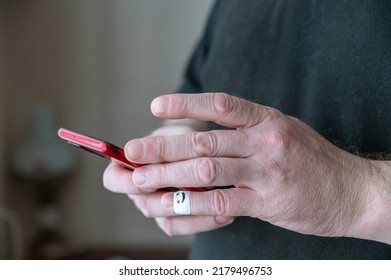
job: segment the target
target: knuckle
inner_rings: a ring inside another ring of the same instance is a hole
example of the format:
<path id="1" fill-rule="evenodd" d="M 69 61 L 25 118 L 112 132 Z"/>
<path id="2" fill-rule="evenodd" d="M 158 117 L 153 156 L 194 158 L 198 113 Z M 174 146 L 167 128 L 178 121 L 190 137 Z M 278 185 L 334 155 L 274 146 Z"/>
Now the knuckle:
<path id="1" fill-rule="evenodd" d="M 199 161 L 198 165 L 197 169 L 196 167 L 197 172 L 196 176 L 200 183 L 206 185 L 212 185 L 216 182 L 217 178 L 217 167 L 218 163 L 216 160 L 209 158 L 204 158 Z"/>
<path id="2" fill-rule="evenodd" d="M 216 138 L 214 134 L 209 132 L 198 132 L 193 134 L 193 141 L 197 155 L 198 156 L 211 156 L 215 154 L 216 152 L 217 143 L 216 142 Z"/>
<path id="3" fill-rule="evenodd" d="M 264 168 L 267 174 L 270 174 L 279 185 L 285 181 L 286 181 L 288 174 L 289 176 L 289 172 L 286 168 L 283 162 L 279 159 L 272 159 L 270 160 L 265 162 L 264 164 Z"/>
<path id="4" fill-rule="evenodd" d="M 266 139 L 269 145 L 274 149 L 278 151 L 282 151 L 287 149 L 289 147 L 290 143 L 290 138 L 289 133 L 286 127 L 284 126 L 280 126 L 270 131 L 267 135 L 267 139 Z"/>
<path id="5" fill-rule="evenodd" d="M 158 161 L 164 161 L 165 157 L 166 158 L 169 153 L 169 149 L 168 149 L 163 137 L 155 137 L 153 142 L 155 142 L 156 143 L 151 143 L 155 149 Z M 157 148 L 157 152 L 156 150 Z"/>
<path id="6" fill-rule="evenodd" d="M 282 119 L 286 116 L 280 111 L 274 108 L 270 107 L 265 107 L 265 106 L 262 108 L 266 109 L 267 113 L 269 117 L 269 120 Z"/>
<path id="7" fill-rule="evenodd" d="M 158 161 L 160 162 L 165 160 L 170 154 L 172 150 L 167 140 L 167 137 L 159 136 L 153 136 L 151 137 L 145 138 L 143 142 L 145 150 L 145 155 L 149 157 L 153 158 L 153 160 Z"/>
<path id="8" fill-rule="evenodd" d="M 214 93 L 212 97 L 212 106 L 213 110 L 214 110 L 223 116 L 226 116 L 231 114 L 233 110 L 235 110 L 234 98 L 231 96 L 225 93 Z"/>
<path id="9" fill-rule="evenodd" d="M 217 215 L 226 215 L 229 211 L 226 198 L 225 199 L 224 193 L 220 190 L 215 190 L 213 194 L 213 201 L 215 209 Z"/>
<path id="10" fill-rule="evenodd" d="M 272 146 L 275 147 L 280 148 L 284 147 L 285 143 L 286 142 L 284 133 L 278 130 L 275 130 L 269 134 L 269 140 Z"/>
<path id="11" fill-rule="evenodd" d="M 176 175 L 176 171 L 169 167 L 169 165 L 163 164 L 156 164 L 154 167 L 150 166 L 149 169 L 148 177 L 148 181 L 151 187 L 160 186 L 165 186 L 168 184 L 172 183 L 173 177 L 174 179 Z"/>

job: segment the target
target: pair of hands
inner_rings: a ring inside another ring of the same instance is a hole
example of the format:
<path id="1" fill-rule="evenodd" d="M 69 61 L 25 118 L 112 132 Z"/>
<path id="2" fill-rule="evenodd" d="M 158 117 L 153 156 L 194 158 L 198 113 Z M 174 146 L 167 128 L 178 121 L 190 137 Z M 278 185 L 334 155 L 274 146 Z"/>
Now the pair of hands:
<path id="1" fill-rule="evenodd" d="M 382 214 L 390 214 L 379 194 L 380 184 L 388 186 L 378 174 L 386 172 L 381 164 L 352 155 L 336 147 L 298 119 L 283 114 L 277 110 L 222 93 L 201 94 L 174 94 L 157 97 L 151 104 L 151 112 L 159 118 L 176 120 L 156 130 L 151 136 L 129 141 L 124 148 L 128 160 L 146 165 L 132 172 L 115 162 L 110 163 L 104 173 L 104 186 L 111 191 L 127 194 L 145 216 L 156 219 L 158 225 L 167 235 L 183 235 L 212 230 L 230 224 L 236 216 L 250 216 L 296 232 L 326 236 L 350 236 L 377 240 L 390 243 L 387 225 L 380 223 Z M 176 215 L 173 208 L 173 193 L 158 190 L 167 187 L 187 188 L 225 186 L 236 186 L 229 189 L 217 189 L 206 192 L 192 192 L 190 198 L 191 216 Z M 191 124 L 199 124 L 205 121 L 212 121 L 235 130 L 225 130 L 196 132 Z M 384 193 L 389 198 L 389 188 L 384 187 Z"/>

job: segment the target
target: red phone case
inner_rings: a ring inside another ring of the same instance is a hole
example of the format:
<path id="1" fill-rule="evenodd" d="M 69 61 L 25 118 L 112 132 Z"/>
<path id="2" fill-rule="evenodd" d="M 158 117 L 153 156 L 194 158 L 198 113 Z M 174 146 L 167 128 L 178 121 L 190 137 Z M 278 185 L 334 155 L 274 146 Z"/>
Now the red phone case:
<path id="1" fill-rule="evenodd" d="M 58 136 L 63 139 L 67 141 L 69 144 L 105 158 L 113 158 L 117 160 L 126 165 L 129 169 L 133 170 L 143 165 L 134 163 L 127 160 L 124 153 L 123 149 L 112 144 L 108 142 L 89 136 L 64 128 L 60 128 L 58 131 Z M 204 191 L 207 189 L 201 188 L 180 188 L 181 190 L 198 191 Z M 175 188 L 166 188 L 166 190 L 178 190 Z"/>
<path id="2" fill-rule="evenodd" d="M 112 144 L 102 140 L 89 136 L 64 128 L 60 128 L 58 132 L 59 137 L 65 140 L 70 144 L 77 147 L 106 158 L 113 158 L 123 163 L 128 167 L 133 170 L 136 168 L 141 166 L 140 164 L 134 163 L 127 160 L 122 149 Z"/>

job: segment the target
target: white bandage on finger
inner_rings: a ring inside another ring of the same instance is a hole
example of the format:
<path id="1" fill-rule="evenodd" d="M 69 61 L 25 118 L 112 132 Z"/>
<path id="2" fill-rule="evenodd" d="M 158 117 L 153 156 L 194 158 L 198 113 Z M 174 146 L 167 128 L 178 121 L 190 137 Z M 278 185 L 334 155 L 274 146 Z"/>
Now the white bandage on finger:
<path id="1" fill-rule="evenodd" d="M 179 191 L 175 192 L 173 197 L 174 201 L 173 200 L 174 209 L 175 213 L 179 215 L 189 215 L 191 214 L 190 203 L 190 191 Z"/>

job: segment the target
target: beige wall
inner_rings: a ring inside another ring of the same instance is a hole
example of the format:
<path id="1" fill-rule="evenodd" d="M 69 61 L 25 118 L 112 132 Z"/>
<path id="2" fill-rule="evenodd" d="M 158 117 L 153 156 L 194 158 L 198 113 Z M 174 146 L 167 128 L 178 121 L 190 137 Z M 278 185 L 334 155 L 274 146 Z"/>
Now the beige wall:
<path id="1" fill-rule="evenodd" d="M 7 119 L 7 123 L 1 132 L 0 145 L 3 141 L 11 155 L 30 125 L 30 110 L 35 103 L 42 101 L 49 102 L 57 111 L 57 124 L 104 138 L 121 146 L 129 139 L 145 135 L 160 123 L 149 113 L 149 103 L 157 95 L 174 91 L 179 84 L 182 70 L 195 43 L 199 36 L 213 0 L 135 0 L 131 1 L 77 0 L 65 0 L 59 1 L 39 0 L 35 1 L 7 1 L 5 7 L 5 32 L 4 36 L 5 48 L 5 95 L 0 104 L 6 104 L 5 110 L 1 110 L 0 120 Z M 180 247 L 189 245 L 190 237 L 169 238 L 159 231 L 154 222 L 143 217 L 125 196 L 107 192 L 102 185 L 102 175 L 106 162 L 74 150 L 69 151 L 78 156 L 78 170 L 71 179 L 64 182 L 59 203 L 62 217 L 61 224 L 62 231 L 68 236 L 101 246 L 157 247 Z M 27 205 L 32 201 L 21 191 L 25 186 L 11 177 L 7 182 L 13 185 L 11 190 L 7 189 L 13 197 L 8 202 L 12 208 L 24 207 L 28 210 L 15 209 L 21 216 L 30 211 Z M 34 233 L 27 222 L 26 235 Z"/>

